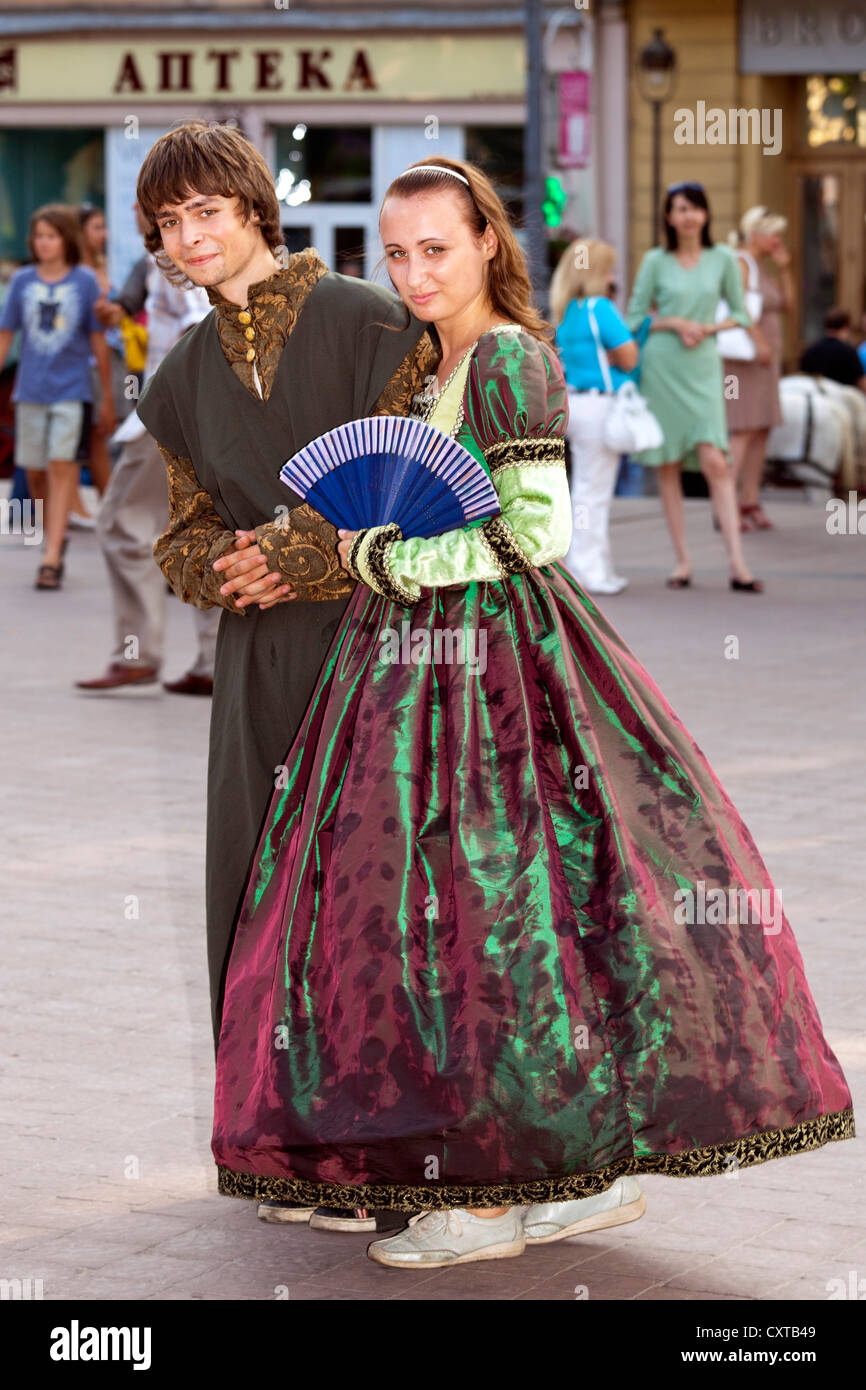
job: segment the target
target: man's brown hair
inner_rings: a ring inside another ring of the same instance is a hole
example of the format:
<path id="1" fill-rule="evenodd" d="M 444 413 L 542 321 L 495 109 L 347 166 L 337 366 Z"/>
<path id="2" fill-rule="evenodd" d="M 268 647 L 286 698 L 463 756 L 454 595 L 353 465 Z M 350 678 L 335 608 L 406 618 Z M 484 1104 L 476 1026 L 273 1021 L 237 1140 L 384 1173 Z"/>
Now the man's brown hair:
<path id="1" fill-rule="evenodd" d="M 63 258 L 69 266 L 75 266 L 81 263 L 81 250 L 79 220 L 76 207 L 60 204 L 46 204 L 36 210 L 31 216 L 27 241 L 28 249 L 32 262 L 37 262 L 34 240 L 37 221 L 44 221 L 54 228 L 63 238 L 64 246 Z"/>
<path id="2" fill-rule="evenodd" d="M 282 243 L 279 209 L 273 178 L 262 155 L 236 128 L 198 118 L 183 123 L 160 137 L 146 155 L 137 182 L 137 200 L 148 225 L 144 243 L 170 281 L 185 284 L 186 277 L 164 252 L 160 230 L 155 221 L 156 215 L 167 206 L 181 204 L 195 194 L 238 197 L 241 220 L 246 223 L 254 212 L 258 216 L 262 233 L 272 252 Z"/>

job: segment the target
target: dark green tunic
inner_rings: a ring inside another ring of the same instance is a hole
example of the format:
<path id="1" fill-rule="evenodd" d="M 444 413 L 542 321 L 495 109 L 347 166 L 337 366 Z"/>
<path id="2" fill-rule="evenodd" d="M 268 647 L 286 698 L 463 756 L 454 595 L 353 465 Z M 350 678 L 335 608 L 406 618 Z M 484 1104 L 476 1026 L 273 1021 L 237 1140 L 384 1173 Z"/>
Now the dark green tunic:
<path id="1" fill-rule="evenodd" d="M 302 502 L 278 477 L 282 464 L 310 440 L 341 423 L 370 414 L 397 369 L 422 336 L 425 327 L 414 319 L 407 328 L 404 308 L 387 290 L 329 272 L 320 279 L 306 299 L 280 357 L 269 398 L 258 401 L 232 371 L 221 346 L 213 312 L 176 343 L 142 392 L 137 411 L 148 430 L 162 447 L 192 460 L 197 477 L 228 529 L 252 529 Z M 218 1040 L 225 976 L 238 912 L 279 766 L 284 761 L 349 598 L 306 603 L 300 598 L 262 612 L 253 604 L 244 615 L 222 612 L 216 651 L 208 769 L 206 891 L 208 954 L 214 1034 Z"/>

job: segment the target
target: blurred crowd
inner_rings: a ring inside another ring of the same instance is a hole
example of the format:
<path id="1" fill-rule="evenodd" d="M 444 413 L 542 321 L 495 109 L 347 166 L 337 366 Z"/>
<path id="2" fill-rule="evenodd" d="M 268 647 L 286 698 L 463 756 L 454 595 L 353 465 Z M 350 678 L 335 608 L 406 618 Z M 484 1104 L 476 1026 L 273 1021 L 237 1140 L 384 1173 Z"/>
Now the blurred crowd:
<path id="1" fill-rule="evenodd" d="M 646 252 L 621 313 L 614 248 L 595 238 L 574 241 L 562 256 L 550 284 L 550 313 L 569 390 L 569 450 L 574 532 L 566 563 L 588 592 L 614 595 L 627 585 L 614 564 L 609 533 L 611 497 L 637 464 L 641 491 L 659 493 L 675 561 L 665 583 L 676 590 L 691 587 L 692 568 L 685 523 L 684 478 L 702 474 L 728 558 L 732 589 L 758 593 L 764 586 L 752 573 L 742 537 L 774 528 L 761 500 L 767 479 L 799 484 L 816 480 L 830 489 L 860 489 L 866 481 L 866 343 L 855 344 L 850 316 L 839 307 L 826 314 L 823 336 L 804 350 L 797 373 L 782 376 L 783 318 L 792 309 L 794 293 L 783 218 L 760 206 L 745 212 L 734 244 L 713 241 L 709 203 L 701 184 L 686 182 L 668 188 L 664 204 L 665 243 Z M 112 286 L 106 270 L 108 227 L 99 207 L 52 204 L 37 208 L 30 221 L 27 264 L 0 264 L 0 476 L 9 479 L 8 500 L 41 505 L 44 541 L 34 586 L 48 591 L 62 588 L 69 531 L 96 527 L 113 591 L 116 636 L 105 672 L 78 683 L 88 689 L 157 681 L 162 667 L 166 586 L 152 558 L 153 540 L 169 524 L 166 480 L 158 451 L 134 413 L 140 387 L 181 333 L 210 310 L 204 290 L 171 287 L 144 251 L 123 285 Z M 211 612 L 194 612 L 196 654 L 185 677 L 167 687 L 179 693 L 210 694 L 216 617 Z M 96 517 L 89 513 L 81 492 L 82 466 L 101 500 Z"/>

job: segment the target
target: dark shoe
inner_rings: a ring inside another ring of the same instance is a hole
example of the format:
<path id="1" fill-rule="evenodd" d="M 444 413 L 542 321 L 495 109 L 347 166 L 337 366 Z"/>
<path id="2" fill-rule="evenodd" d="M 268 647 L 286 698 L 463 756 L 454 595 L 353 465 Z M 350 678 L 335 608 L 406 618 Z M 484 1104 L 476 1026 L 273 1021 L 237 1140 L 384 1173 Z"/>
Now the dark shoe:
<path id="1" fill-rule="evenodd" d="M 337 1231 L 376 1232 L 376 1218 L 374 1213 L 367 1209 L 334 1209 L 319 1206 L 310 1219 L 310 1229 L 329 1231 Z"/>
<path id="2" fill-rule="evenodd" d="M 671 576 L 666 579 L 666 587 L 673 589 L 685 589 L 691 587 L 691 576 Z"/>
<path id="3" fill-rule="evenodd" d="M 775 529 L 774 524 L 765 514 L 760 504 L 740 505 L 741 529 L 745 531 L 764 530 Z"/>
<path id="4" fill-rule="evenodd" d="M 761 593 L 765 590 L 762 581 L 755 579 L 748 581 L 742 581 L 735 578 L 730 578 L 730 588 L 735 591 Z"/>
<path id="5" fill-rule="evenodd" d="M 314 1211 L 313 1207 L 302 1207 L 285 1204 L 276 1199 L 267 1199 L 259 1204 L 257 1211 L 257 1219 L 272 1223 L 305 1223 L 309 1221 Z"/>
<path id="6" fill-rule="evenodd" d="M 56 590 L 61 588 L 62 572 L 62 565 L 41 564 L 39 568 L 34 587 L 40 590 Z"/>
<path id="7" fill-rule="evenodd" d="M 164 689 L 172 693 L 190 695 L 212 696 L 213 692 L 213 678 L 207 678 L 189 673 L 175 682 L 163 682 Z"/>
<path id="8" fill-rule="evenodd" d="M 110 663 L 105 673 L 100 677 L 75 682 L 76 687 L 87 690 L 106 690 L 132 685 L 154 684 L 158 675 L 157 668 L 150 666 L 137 667 L 122 663 Z"/>
<path id="9" fill-rule="evenodd" d="M 375 1215 L 377 1232 L 400 1231 L 406 1228 L 413 1216 L 419 1216 L 423 1213 L 421 1209 L 415 1212 L 403 1212 L 390 1209 L 386 1210 L 376 1210 Z"/>

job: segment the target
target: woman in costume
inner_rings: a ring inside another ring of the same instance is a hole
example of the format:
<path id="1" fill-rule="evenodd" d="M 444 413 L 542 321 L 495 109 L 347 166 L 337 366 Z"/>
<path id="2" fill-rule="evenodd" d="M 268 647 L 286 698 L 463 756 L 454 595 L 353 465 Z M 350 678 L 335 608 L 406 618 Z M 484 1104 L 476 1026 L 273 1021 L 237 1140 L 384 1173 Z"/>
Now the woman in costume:
<path id="1" fill-rule="evenodd" d="M 390 1208 L 426 1214 L 368 1250 L 380 1264 L 423 1269 L 520 1254 L 526 1246 L 639 1218 L 645 1205 L 636 1174 L 709 1175 L 853 1136 L 852 1097 L 824 1036 L 793 934 L 750 835 L 702 754 L 644 669 L 559 560 L 571 542 L 570 500 L 564 465 L 565 383 L 544 323 L 531 308 L 527 272 L 500 200 L 475 166 L 442 158 L 413 165 L 389 187 L 379 222 L 392 281 L 409 309 L 437 327 L 443 361 L 418 410 L 482 461 L 498 492 L 501 516 L 429 539 L 403 539 L 394 524 L 343 536 L 340 554 L 359 582 L 330 650 L 266 816 L 230 962 L 218 1055 L 213 1146 L 221 1193 L 314 1206 Z"/>

